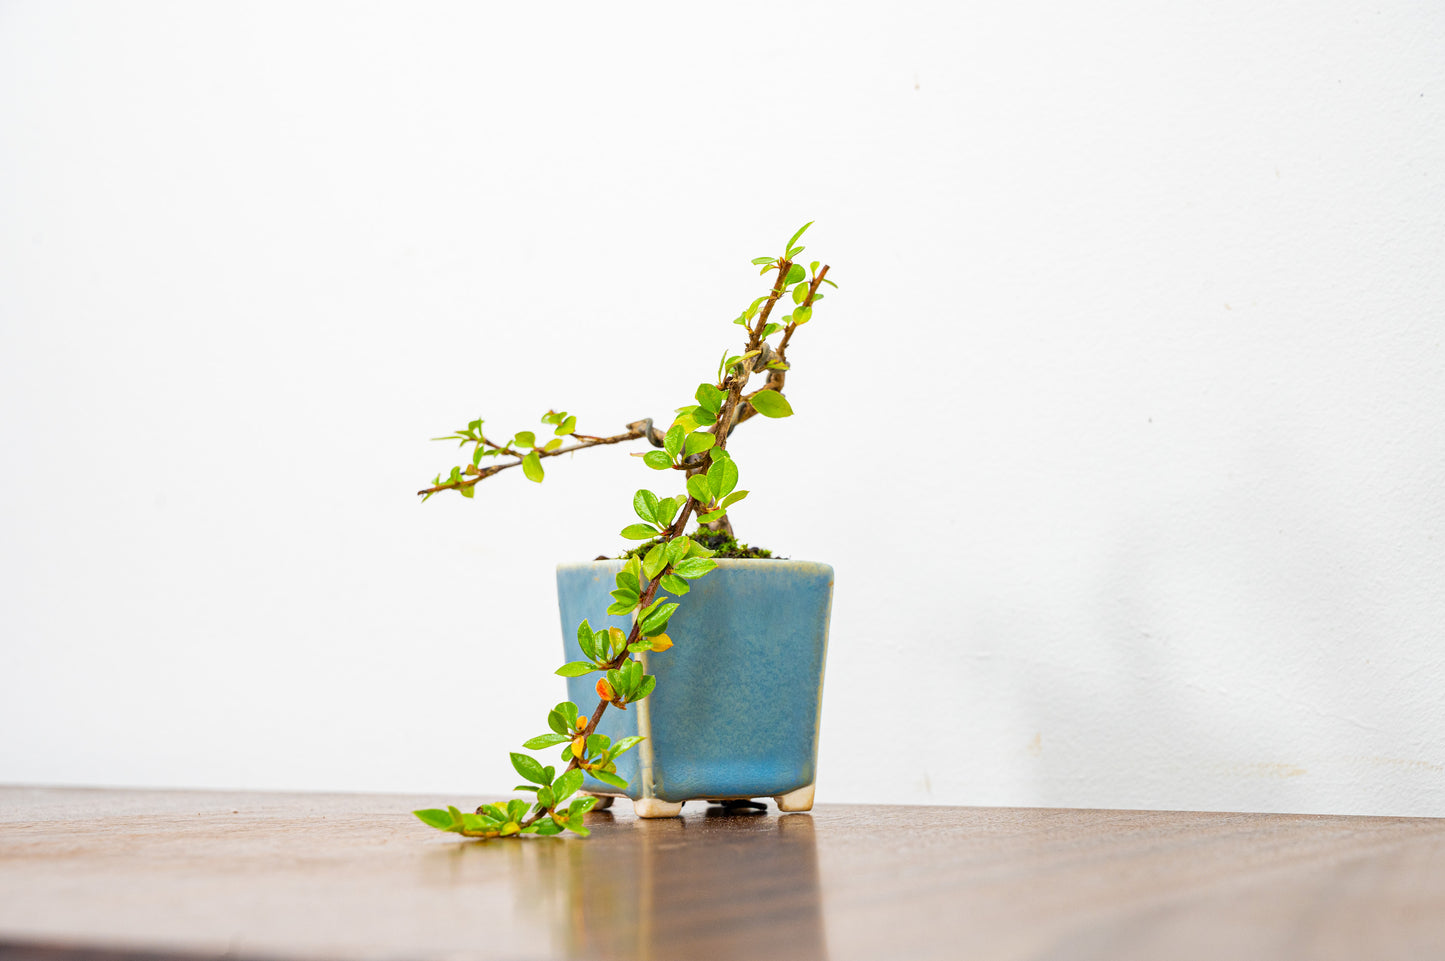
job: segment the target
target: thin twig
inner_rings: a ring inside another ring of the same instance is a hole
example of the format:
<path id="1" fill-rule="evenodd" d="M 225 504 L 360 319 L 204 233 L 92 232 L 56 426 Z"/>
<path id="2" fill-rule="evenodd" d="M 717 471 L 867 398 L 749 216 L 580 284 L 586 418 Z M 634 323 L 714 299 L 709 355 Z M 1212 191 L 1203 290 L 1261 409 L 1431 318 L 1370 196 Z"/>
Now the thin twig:
<path id="1" fill-rule="evenodd" d="M 460 489 L 471 487 L 490 476 L 521 464 L 525 455 L 520 455 L 508 448 L 501 447 L 483 437 L 478 442 L 518 457 L 516 461 L 477 469 L 477 473 L 469 475 L 454 482 L 446 482 L 417 492 L 418 495 L 426 495 L 449 489 Z M 560 447 L 549 452 L 538 449 L 533 451 L 540 458 L 559 456 L 563 454 L 598 446 L 614 444 L 644 437 L 646 433 L 639 429 L 631 429 L 627 432 L 609 437 L 584 440 L 576 445 Z"/>

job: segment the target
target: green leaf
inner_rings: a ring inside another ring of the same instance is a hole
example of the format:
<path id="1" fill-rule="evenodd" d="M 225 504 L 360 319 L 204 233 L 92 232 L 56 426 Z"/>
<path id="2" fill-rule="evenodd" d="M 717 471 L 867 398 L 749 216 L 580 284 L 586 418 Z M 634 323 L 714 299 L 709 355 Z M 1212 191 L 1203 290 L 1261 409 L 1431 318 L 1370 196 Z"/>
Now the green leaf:
<path id="1" fill-rule="evenodd" d="M 716 459 L 708 471 L 707 475 L 710 487 L 716 496 L 722 497 L 732 492 L 736 485 L 738 478 L 738 470 L 735 463 L 729 458 L 725 457 L 721 459 Z"/>
<path id="2" fill-rule="evenodd" d="M 536 446 L 535 441 L 535 434 L 531 431 L 521 431 L 515 435 L 512 446 L 532 448 Z"/>
<path id="3" fill-rule="evenodd" d="M 796 325 L 801 325 L 806 323 L 811 319 L 813 307 L 801 307 L 792 314 L 792 322 Z"/>
<path id="4" fill-rule="evenodd" d="M 465 498 L 473 498 L 475 494 L 475 490 L 474 486 L 463 487 L 458 488 L 458 492 Z"/>
<path id="5" fill-rule="evenodd" d="M 568 811 L 570 818 L 578 818 L 593 808 L 599 799 L 594 796 L 585 796 L 574 801 Z"/>
<path id="6" fill-rule="evenodd" d="M 413 814 L 426 824 L 434 828 L 446 831 L 453 829 L 453 819 L 449 811 L 437 809 L 414 810 Z"/>
<path id="7" fill-rule="evenodd" d="M 726 393 L 712 384 L 700 384 L 695 393 L 699 406 L 715 414 L 719 411 Z"/>
<path id="8" fill-rule="evenodd" d="M 659 573 L 667 566 L 668 560 L 666 546 L 659 544 L 649 551 L 643 563 L 643 572 L 650 579 L 656 578 Z"/>
<path id="9" fill-rule="evenodd" d="M 793 411 L 790 404 L 783 395 L 772 389 L 764 389 L 754 394 L 751 398 L 752 405 L 760 414 L 772 418 L 781 418 L 791 415 Z"/>
<path id="10" fill-rule="evenodd" d="M 640 594 L 641 590 L 640 582 L 638 576 L 630 570 L 624 569 L 617 574 L 615 579 L 618 589 L 631 593 Z"/>
<path id="11" fill-rule="evenodd" d="M 562 713 L 555 709 L 548 713 L 548 727 L 557 734 L 570 736 L 572 733 Z"/>
<path id="12" fill-rule="evenodd" d="M 650 695 L 656 686 L 656 679 L 655 675 L 646 675 L 642 680 L 633 698 L 634 701 L 639 701 L 644 699 Z"/>
<path id="13" fill-rule="evenodd" d="M 798 246 L 794 247 L 790 247 L 786 250 L 785 255 L 788 260 L 791 260 L 806 249 L 804 246 Z"/>
<path id="14" fill-rule="evenodd" d="M 665 590 L 674 595 L 679 596 L 686 594 L 690 589 L 685 579 L 673 574 L 663 575 L 660 581 L 660 586 Z"/>
<path id="15" fill-rule="evenodd" d="M 578 642 L 582 652 L 585 657 L 593 661 L 598 660 L 598 651 L 595 632 L 588 631 L 585 637 L 579 632 Z"/>
<path id="16" fill-rule="evenodd" d="M 652 526 L 641 524 L 633 524 L 625 528 L 621 532 L 622 537 L 632 540 L 639 540 L 643 541 L 652 539 L 658 535 L 658 530 Z"/>
<path id="17" fill-rule="evenodd" d="M 657 523 L 656 515 L 659 502 L 657 495 L 648 490 L 640 489 L 635 492 L 633 503 L 634 510 L 641 519 L 650 523 Z"/>
<path id="18" fill-rule="evenodd" d="M 645 453 L 642 458 L 644 463 L 649 467 L 656 470 L 664 470 L 672 467 L 672 459 L 666 452 L 659 450 L 653 450 Z"/>
<path id="19" fill-rule="evenodd" d="M 596 665 L 589 661 L 573 661 L 565 664 L 556 670 L 554 674 L 565 677 L 576 677 L 584 675 L 598 669 Z"/>
<path id="20" fill-rule="evenodd" d="M 523 743 L 523 747 L 528 750 L 539 750 L 570 741 L 572 737 L 563 733 L 549 733 L 547 734 L 539 735 Z"/>
<path id="21" fill-rule="evenodd" d="M 510 820 L 519 821 L 524 818 L 530 805 L 528 802 L 518 799 L 513 799 L 507 803 L 507 808 Z"/>
<path id="22" fill-rule="evenodd" d="M 777 259 L 773 257 L 760 257 L 752 259 L 751 264 L 761 266 L 774 263 Z"/>
<path id="23" fill-rule="evenodd" d="M 683 447 L 686 431 L 681 424 L 674 424 L 666 433 L 664 439 L 664 449 L 669 457 L 676 457 Z"/>
<path id="24" fill-rule="evenodd" d="M 536 793 L 539 789 L 538 785 L 532 784 L 522 784 L 514 786 L 512 790 L 517 791 L 532 792 Z"/>
<path id="25" fill-rule="evenodd" d="M 700 503 L 705 504 L 712 502 L 713 493 L 706 477 L 701 474 L 691 476 L 687 480 L 687 489 L 689 494 Z"/>
<path id="26" fill-rule="evenodd" d="M 800 264 L 793 264 L 790 268 L 785 281 L 785 285 L 789 285 L 794 284 L 805 279 L 806 273 L 804 267 Z"/>
<path id="27" fill-rule="evenodd" d="M 546 452 L 550 452 L 560 448 L 563 442 L 560 438 L 554 438 L 546 443 L 542 449 Z"/>
<path id="28" fill-rule="evenodd" d="M 683 452 L 689 456 L 708 450 L 716 444 L 716 437 L 711 433 L 703 431 L 699 431 L 688 434 Z"/>
<path id="29" fill-rule="evenodd" d="M 682 535 L 667 544 L 668 563 L 674 565 L 686 557 L 693 543 L 689 537 Z"/>
<path id="30" fill-rule="evenodd" d="M 630 603 L 622 601 L 615 602 L 606 609 L 606 612 L 611 615 L 622 616 L 628 615 L 637 604 L 635 597 Z"/>
<path id="31" fill-rule="evenodd" d="M 809 221 L 797 230 L 788 241 L 784 248 L 789 248 L 795 245 L 798 240 L 802 235 L 815 221 Z"/>
<path id="32" fill-rule="evenodd" d="M 665 528 L 671 525 L 684 499 L 680 498 L 663 498 L 658 501 L 658 523 Z"/>
<path id="33" fill-rule="evenodd" d="M 562 832 L 563 828 L 559 825 L 551 818 L 543 818 L 534 824 L 529 832 L 543 837 L 554 836 Z"/>
<path id="34" fill-rule="evenodd" d="M 556 436 L 563 436 L 568 435 L 574 432 L 576 428 L 576 416 L 568 416 L 555 430 Z"/>
<path id="35" fill-rule="evenodd" d="M 721 506 L 725 509 L 745 498 L 750 493 L 746 490 L 733 492 L 722 500 Z"/>
<path id="36" fill-rule="evenodd" d="M 510 756 L 513 766 L 523 778 L 534 783 L 545 785 L 550 782 L 545 773 L 543 766 L 533 758 L 527 755 L 515 752 L 510 752 Z"/>
<path id="37" fill-rule="evenodd" d="M 717 567 L 717 562 L 709 558 L 690 557 L 675 565 L 673 572 L 677 576 L 689 579 L 695 579 L 703 577 Z"/>
<path id="38" fill-rule="evenodd" d="M 810 285 L 801 283 L 794 286 L 792 294 L 792 298 L 795 304 L 801 305 L 806 298 L 810 289 Z"/>
<path id="39" fill-rule="evenodd" d="M 575 768 L 561 775 L 553 784 L 553 792 L 558 804 L 580 789 L 583 782 L 583 773 L 580 768 Z"/>
<path id="40" fill-rule="evenodd" d="M 611 592 L 610 593 L 616 603 L 635 605 L 639 599 L 637 593 L 622 589 L 618 589 Z"/>
<path id="41" fill-rule="evenodd" d="M 538 452 L 534 451 L 525 456 L 522 461 L 523 472 L 528 479 L 539 483 L 543 481 L 544 477 L 544 471 L 540 463 Z"/>
<path id="42" fill-rule="evenodd" d="M 596 779 L 621 790 L 625 790 L 629 783 L 614 773 L 596 770 L 588 772 Z M 585 833 L 574 826 L 573 830 L 580 834 Z"/>
<path id="43" fill-rule="evenodd" d="M 668 620 L 679 605 L 675 603 L 667 603 L 656 608 L 643 622 L 641 628 L 641 633 L 649 636 L 662 632 L 666 627 Z"/>
<path id="44" fill-rule="evenodd" d="M 624 753 L 643 741 L 645 739 L 640 736 L 629 736 L 619 740 L 609 751 L 609 757 L 614 758 Z"/>
<path id="45" fill-rule="evenodd" d="M 698 515 L 697 520 L 702 524 L 707 524 L 722 518 L 727 512 L 722 508 Z"/>

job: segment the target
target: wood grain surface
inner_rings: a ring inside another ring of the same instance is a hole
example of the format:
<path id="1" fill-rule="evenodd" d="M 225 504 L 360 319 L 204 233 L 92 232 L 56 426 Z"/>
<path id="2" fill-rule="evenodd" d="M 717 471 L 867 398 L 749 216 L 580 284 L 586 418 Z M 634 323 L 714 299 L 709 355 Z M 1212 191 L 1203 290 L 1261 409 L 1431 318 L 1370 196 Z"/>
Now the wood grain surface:
<path id="1" fill-rule="evenodd" d="M 477 959 L 791 959 L 1408 959 L 1445 958 L 1445 820 L 1160 812 L 920 807 L 821 806 L 810 814 L 736 813 L 690 805 L 683 820 L 637 821 L 626 810 L 589 815 L 594 837 L 481 843 L 452 840 L 417 823 L 407 811 L 441 801 L 474 807 L 478 799 L 283 794 L 0 788 L 0 959 L 27 961 L 193 958 Z"/>

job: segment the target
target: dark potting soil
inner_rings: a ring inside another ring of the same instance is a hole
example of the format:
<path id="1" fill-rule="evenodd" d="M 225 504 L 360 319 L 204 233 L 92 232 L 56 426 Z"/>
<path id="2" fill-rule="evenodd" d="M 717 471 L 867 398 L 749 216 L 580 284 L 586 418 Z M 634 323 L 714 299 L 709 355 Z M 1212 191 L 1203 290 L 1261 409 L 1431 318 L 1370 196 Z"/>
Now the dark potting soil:
<path id="1" fill-rule="evenodd" d="M 719 559 L 776 559 L 768 548 L 755 547 L 739 542 L 733 537 L 725 532 L 700 529 L 689 534 L 694 541 L 715 552 L 713 556 Z M 655 539 L 644 543 L 620 555 L 622 559 L 644 555 L 661 540 Z M 611 558 L 599 555 L 598 560 Z"/>

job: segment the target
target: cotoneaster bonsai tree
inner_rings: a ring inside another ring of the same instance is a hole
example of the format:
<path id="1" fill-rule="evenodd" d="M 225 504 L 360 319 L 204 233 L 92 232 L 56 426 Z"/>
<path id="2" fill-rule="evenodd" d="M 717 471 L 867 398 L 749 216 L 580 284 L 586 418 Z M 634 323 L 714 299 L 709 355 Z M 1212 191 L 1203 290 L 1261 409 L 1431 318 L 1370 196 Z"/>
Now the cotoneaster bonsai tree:
<path id="1" fill-rule="evenodd" d="M 511 752 L 511 762 L 525 783 L 516 787 L 536 797 L 482 805 L 470 814 L 456 808 L 416 810 L 416 817 L 434 828 L 476 838 L 589 833 L 582 818 L 599 799 L 579 794 L 585 773 L 620 790 L 628 785 L 617 773 L 616 759 L 643 739 L 635 736 L 612 741 L 596 729 L 609 706 L 622 710 L 652 694 L 657 681 L 634 655 L 669 650 L 668 622 L 682 602 L 656 598 L 660 588 L 676 598 L 688 594 L 690 581 L 704 577 L 715 568 L 714 551 L 702 543 L 733 539 L 728 509 L 748 495 L 738 488 L 739 470 L 727 447 L 735 426 L 758 415 L 775 419 L 793 414 L 785 394 L 788 346 L 797 329 L 810 321 L 828 278 L 829 267 L 814 260 L 808 267 L 794 261 L 805 248 L 796 244 L 811 222 L 788 239 L 781 255 L 754 258 L 763 275 L 774 273 L 770 288 L 733 319 L 746 333 L 742 350 L 722 356 L 714 380 L 697 385 L 693 403 L 680 407 L 666 431 L 657 429 L 650 418 L 630 423 L 623 432 L 601 437 L 578 432 L 576 415 L 550 409 L 540 420 L 553 430 L 548 438 L 528 429 L 499 441 L 485 435 L 481 418 L 445 438 L 471 448 L 469 460 L 417 493 L 424 499 L 447 490 L 471 498 L 477 483 L 517 466 L 530 481 L 543 482 L 545 459 L 581 450 L 645 439 L 656 449 L 632 455 L 676 485 L 670 495 L 639 488 L 631 503 L 638 521 L 621 529 L 623 538 L 643 542 L 617 574 L 608 615 L 632 616 L 630 633 L 615 626 L 595 631 L 585 618 L 577 627 L 577 642 L 587 659 L 564 664 L 556 673 L 571 678 L 597 672 L 598 707 L 588 717 L 570 700 L 556 705 L 547 715 L 548 730 L 521 745 L 527 752 L 561 747 L 561 772 L 526 753 Z M 749 390 L 755 376 L 765 378 L 758 388 Z M 694 519 L 698 526 L 690 536 L 685 530 Z"/>

